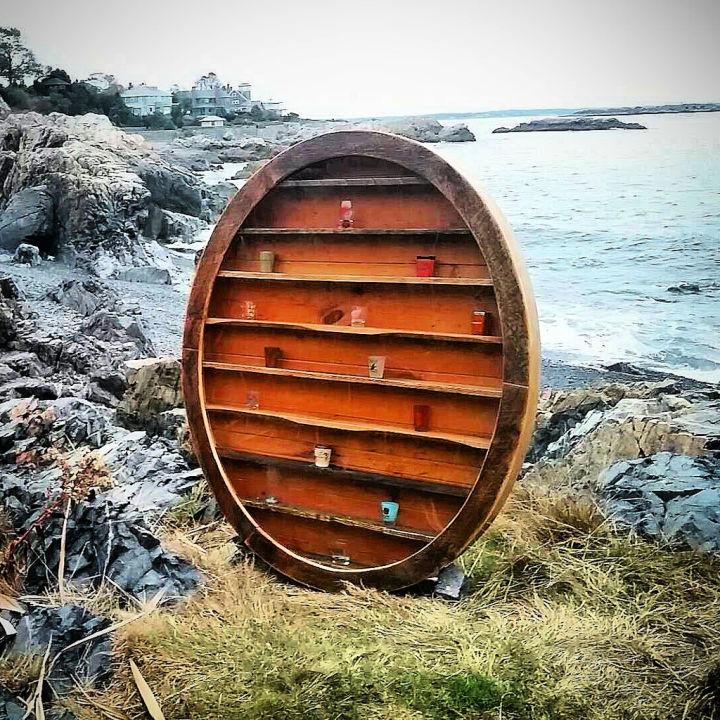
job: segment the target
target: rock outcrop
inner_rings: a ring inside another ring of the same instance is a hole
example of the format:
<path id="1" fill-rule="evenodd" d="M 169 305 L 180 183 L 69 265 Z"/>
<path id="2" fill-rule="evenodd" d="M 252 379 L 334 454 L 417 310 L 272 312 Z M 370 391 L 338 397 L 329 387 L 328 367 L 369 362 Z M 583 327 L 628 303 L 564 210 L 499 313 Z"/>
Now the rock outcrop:
<path id="1" fill-rule="evenodd" d="M 679 394 L 673 383 L 635 383 L 624 385 L 611 385 L 555 393 L 541 404 L 535 440 L 528 459 L 536 462 L 525 475 L 526 482 L 548 486 L 570 486 L 576 489 L 596 488 L 601 473 L 616 462 L 641 458 L 660 452 L 668 452 L 693 456 L 707 455 L 720 448 L 720 400 L 710 391 Z"/>
<path id="2" fill-rule="evenodd" d="M 3 199 L 0 203 L 0 249 L 13 252 L 20 243 L 28 242 L 38 246 L 42 254 L 56 257 L 71 253 L 87 271 L 99 273 L 112 259 L 110 272 L 116 272 L 123 266 L 155 265 L 154 254 L 142 248 L 149 240 L 166 239 L 179 225 L 178 214 L 189 216 L 195 221 L 206 214 L 203 185 L 192 174 L 169 164 L 139 136 L 128 134 L 114 127 L 106 117 L 91 114 L 71 117 L 56 113 L 45 116 L 34 113 L 11 114 L 0 121 L 0 181 Z"/>
<path id="3" fill-rule="evenodd" d="M 180 377 L 181 367 L 178 359 L 167 357 L 165 358 L 149 358 L 127 362 L 127 380 L 129 388 L 117 410 L 118 419 L 126 427 L 137 429 L 145 429 L 149 423 L 154 422 L 159 414 L 183 405 Z"/>
<path id="4" fill-rule="evenodd" d="M 446 127 L 433 118 L 416 117 L 418 118 L 407 118 L 389 121 L 376 121 L 359 125 L 357 129 L 368 129 L 392 133 L 424 143 L 451 142 L 460 142 L 475 141 L 475 137 L 465 124 L 459 124 Z"/>
<path id="5" fill-rule="evenodd" d="M 720 552 L 720 461 L 714 458 L 693 457 L 662 452 L 634 460 L 617 462 L 600 475 L 598 489 L 605 510 L 613 519 L 646 537 L 681 547 L 687 547 L 706 552 Z"/>
<path id="6" fill-rule="evenodd" d="M 492 133 L 531 132 L 562 131 L 584 131 L 617 129 L 640 130 L 646 130 L 646 127 L 638 123 L 627 123 L 614 118 L 584 118 L 560 117 L 542 119 L 521 123 L 513 128 L 501 127 L 494 129 Z"/>

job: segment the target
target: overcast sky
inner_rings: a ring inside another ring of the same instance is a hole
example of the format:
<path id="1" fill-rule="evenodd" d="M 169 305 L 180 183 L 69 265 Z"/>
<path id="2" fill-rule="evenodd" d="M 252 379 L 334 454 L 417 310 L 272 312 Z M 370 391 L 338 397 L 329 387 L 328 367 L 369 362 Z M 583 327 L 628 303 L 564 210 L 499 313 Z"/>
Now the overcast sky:
<path id="1" fill-rule="evenodd" d="M 252 82 L 256 97 L 283 99 L 287 108 L 306 116 L 327 117 L 473 111 L 507 108 L 568 107 L 684 101 L 720 101 L 720 0 L 375 0 L 167 0 L 1 0 L 0 23 L 19 27 L 42 63 L 65 68 L 79 79 L 94 71 L 113 72 L 121 82 L 188 87 L 197 76 L 213 70 L 228 83 Z"/>

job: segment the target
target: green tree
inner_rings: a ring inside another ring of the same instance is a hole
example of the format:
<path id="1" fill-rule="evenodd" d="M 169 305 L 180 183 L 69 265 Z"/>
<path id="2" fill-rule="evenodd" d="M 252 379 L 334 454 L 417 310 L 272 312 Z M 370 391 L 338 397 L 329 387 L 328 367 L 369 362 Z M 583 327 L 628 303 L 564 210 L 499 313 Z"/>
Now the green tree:
<path id="1" fill-rule="evenodd" d="M 6 80 L 8 87 L 24 85 L 26 78 L 34 78 L 40 76 L 43 72 L 43 68 L 37 61 L 33 52 L 23 44 L 20 29 L 9 27 L 0 27 L 0 77 Z"/>
<path id="2" fill-rule="evenodd" d="M 267 119 L 267 114 L 265 110 L 259 105 L 255 105 L 251 108 L 250 115 L 254 121 L 261 121 Z"/>
<path id="3" fill-rule="evenodd" d="M 122 99 L 116 89 L 112 88 L 99 93 L 98 98 L 101 108 L 101 112 L 109 118 L 113 124 L 121 126 L 129 126 L 134 124 L 134 116 Z"/>
<path id="4" fill-rule="evenodd" d="M 148 129 L 156 130 L 157 129 L 175 129 L 175 126 L 169 116 L 163 114 L 162 112 L 157 111 L 151 115 L 150 115 L 145 118 L 145 124 Z"/>
<path id="5" fill-rule="evenodd" d="M 44 79 L 57 78 L 63 80 L 69 84 L 72 82 L 70 77 L 68 73 L 64 69 L 58 68 L 54 68 L 48 72 Z"/>

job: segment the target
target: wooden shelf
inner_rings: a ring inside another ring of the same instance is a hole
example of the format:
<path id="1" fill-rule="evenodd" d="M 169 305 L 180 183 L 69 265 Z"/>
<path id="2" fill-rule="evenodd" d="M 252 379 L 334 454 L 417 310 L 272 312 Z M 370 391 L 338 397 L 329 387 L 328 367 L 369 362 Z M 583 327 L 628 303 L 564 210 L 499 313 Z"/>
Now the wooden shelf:
<path id="1" fill-rule="evenodd" d="M 435 534 L 388 525 L 380 524 L 345 516 L 330 515 L 297 506 L 278 503 L 273 504 L 258 500 L 240 498 L 240 502 L 247 507 L 320 522 L 356 528 L 389 536 L 425 543 L 434 539 Z"/>
<path id="2" fill-rule="evenodd" d="M 346 178 L 315 179 L 297 180 L 287 180 L 280 183 L 275 187 L 280 189 L 287 188 L 322 188 L 345 187 L 377 187 L 400 186 L 419 186 L 432 187 L 428 180 L 417 177 L 400 176 L 396 177 L 368 177 Z"/>
<path id="3" fill-rule="evenodd" d="M 326 468 L 319 468 L 310 461 L 303 461 L 286 458 L 248 453 L 224 447 L 217 447 L 217 454 L 223 459 L 240 461 L 245 463 L 289 470 L 295 472 L 310 472 L 324 476 L 338 482 L 346 482 L 354 484 L 382 486 L 397 489 L 404 489 L 436 495 L 442 495 L 463 498 L 467 496 L 471 488 L 415 478 L 400 477 L 365 471 L 350 470 L 333 466 Z"/>
<path id="4" fill-rule="evenodd" d="M 248 416 L 263 417 L 308 426 L 342 431 L 387 434 L 414 438 L 414 439 L 446 442 L 484 450 L 488 449 L 490 445 L 490 438 L 478 436 L 433 431 L 423 432 L 418 432 L 405 427 L 394 425 L 385 425 L 364 421 L 350 421 L 285 412 L 208 403 L 205 408 L 210 412 L 224 412 Z"/>
<path id="5" fill-rule="evenodd" d="M 329 275 L 303 275 L 280 273 L 270 273 L 230 270 L 221 270 L 217 276 L 223 278 L 299 282 L 310 282 L 376 284 L 432 285 L 493 287 L 493 281 L 488 278 L 411 277 L 393 276 Z"/>
<path id="6" fill-rule="evenodd" d="M 356 384 L 365 384 L 386 387 L 457 394 L 491 398 L 499 398 L 503 395 L 501 387 L 478 386 L 462 384 L 399 378 L 390 378 L 374 379 L 361 375 L 349 375 L 298 370 L 280 367 L 276 368 L 255 365 L 214 362 L 203 362 L 204 368 L 244 373 L 284 376 L 315 380 Z"/>
<path id="7" fill-rule="evenodd" d="M 502 338 L 498 336 L 492 336 L 450 333 L 443 333 L 371 327 L 359 327 L 262 320 L 247 320 L 231 318 L 221 318 L 211 317 L 206 320 L 206 325 L 250 327 L 276 329 L 294 331 L 322 332 L 332 334 L 340 334 L 375 337 L 395 337 L 419 340 L 425 339 L 434 341 L 461 342 L 477 344 L 485 344 L 502 345 Z"/>
<path id="8" fill-rule="evenodd" d="M 406 235 L 470 235 L 470 231 L 465 228 L 439 228 L 435 229 L 421 228 L 313 228 L 264 227 L 251 227 L 238 229 L 238 235 L 309 235 L 328 234 L 351 235 L 387 235 L 391 236 Z"/>

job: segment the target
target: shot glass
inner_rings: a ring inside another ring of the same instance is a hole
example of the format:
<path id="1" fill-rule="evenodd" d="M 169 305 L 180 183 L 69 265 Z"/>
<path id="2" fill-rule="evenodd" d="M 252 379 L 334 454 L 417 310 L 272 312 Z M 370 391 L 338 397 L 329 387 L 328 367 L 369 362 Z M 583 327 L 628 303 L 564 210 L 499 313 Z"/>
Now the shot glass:
<path id="1" fill-rule="evenodd" d="M 321 445 L 316 445 L 314 449 L 315 462 L 315 466 L 321 468 L 327 468 L 330 464 L 332 449 L 329 447 Z"/>
<path id="2" fill-rule="evenodd" d="M 276 368 L 280 366 L 280 361 L 283 354 L 280 347 L 266 346 L 264 349 L 265 366 L 269 368 Z"/>
<path id="3" fill-rule="evenodd" d="M 275 260 L 275 253 L 271 251 L 262 251 L 259 253 L 260 269 L 261 273 L 272 273 L 273 271 Z"/>
<path id="4" fill-rule="evenodd" d="M 394 523 L 397 519 L 399 509 L 399 505 L 397 502 L 389 501 L 380 501 L 382 518 L 385 523 Z"/>
<path id="5" fill-rule="evenodd" d="M 245 301 L 242 306 L 242 319 L 249 320 L 254 320 L 256 316 L 256 304 L 251 301 Z"/>
<path id="6" fill-rule="evenodd" d="M 384 377 L 384 373 L 386 360 L 386 356 L 368 356 L 368 365 L 369 377 L 373 379 L 381 379 Z"/>
<path id="7" fill-rule="evenodd" d="M 353 327 L 364 327 L 366 323 L 367 315 L 367 308 L 360 306 L 356 306 L 351 309 L 350 318 L 350 325 Z"/>
<path id="8" fill-rule="evenodd" d="M 483 335 L 487 334 L 488 315 L 485 311 L 479 310 L 473 310 L 471 318 L 471 334 L 476 335 Z"/>
<path id="9" fill-rule="evenodd" d="M 339 226 L 342 228 L 350 228 L 353 224 L 353 215 L 352 202 L 348 200 L 341 201 L 340 211 Z"/>
<path id="10" fill-rule="evenodd" d="M 417 432 L 426 432 L 429 430 L 430 416 L 430 406 L 428 405 L 417 404 L 413 406 L 413 416 L 414 430 Z"/>
<path id="11" fill-rule="evenodd" d="M 434 274 L 436 256 L 416 256 L 416 277 L 432 277 Z"/>

